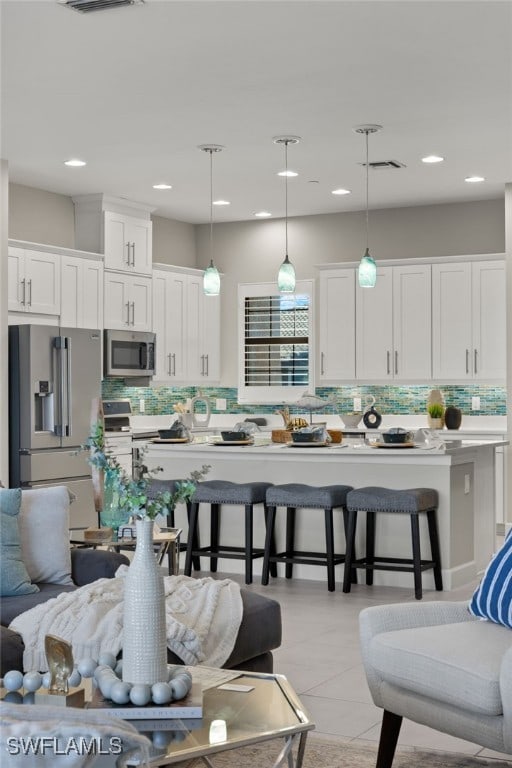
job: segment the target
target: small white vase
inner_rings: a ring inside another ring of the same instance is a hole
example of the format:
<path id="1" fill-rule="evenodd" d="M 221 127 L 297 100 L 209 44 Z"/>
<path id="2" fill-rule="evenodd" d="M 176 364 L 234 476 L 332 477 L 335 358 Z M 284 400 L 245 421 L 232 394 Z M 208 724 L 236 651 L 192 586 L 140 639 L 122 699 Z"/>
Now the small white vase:
<path id="1" fill-rule="evenodd" d="M 167 653 L 165 611 L 165 600 L 163 574 L 157 563 L 153 550 L 153 520 L 140 520 L 136 522 L 137 542 L 134 556 L 125 579 L 123 633 L 123 653 L 122 676 L 123 681 L 135 684 L 151 684 L 167 680 Z"/>

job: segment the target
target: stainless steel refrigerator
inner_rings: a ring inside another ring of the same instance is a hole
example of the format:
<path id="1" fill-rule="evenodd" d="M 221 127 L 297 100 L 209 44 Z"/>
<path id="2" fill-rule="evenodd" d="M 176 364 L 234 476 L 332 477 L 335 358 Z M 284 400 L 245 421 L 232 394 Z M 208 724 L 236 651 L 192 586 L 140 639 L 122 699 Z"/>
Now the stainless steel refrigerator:
<path id="1" fill-rule="evenodd" d="M 70 509 L 70 527 L 81 528 L 97 524 L 90 468 L 86 452 L 76 453 L 79 446 L 85 443 L 90 432 L 91 410 L 92 399 L 100 396 L 101 378 L 101 334 L 99 330 L 36 325 L 15 325 L 9 327 L 9 479 L 10 487 L 31 488 L 45 486 L 65 485 L 77 496 Z"/>

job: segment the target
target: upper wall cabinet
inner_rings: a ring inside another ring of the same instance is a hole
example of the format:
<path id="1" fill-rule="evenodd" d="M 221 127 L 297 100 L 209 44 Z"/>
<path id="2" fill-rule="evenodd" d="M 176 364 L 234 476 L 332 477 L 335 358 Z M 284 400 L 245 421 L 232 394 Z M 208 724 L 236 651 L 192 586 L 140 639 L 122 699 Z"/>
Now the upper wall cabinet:
<path id="1" fill-rule="evenodd" d="M 431 379 L 431 265 L 406 263 L 402 266 L 378 267 L 376 287 L 363 289 L 356 285 L 356 373 L 358 379 L 423 381 Z"/>
<path id="2" fill-rule="evenodd" d="M 60 315 L 60 256 L 46 251 L 40 251 L 8 246 L 8 311 L 55 315 Z"/>
<path id="3" fill-rule="evenodd" d="M 103 328 L 103 261 L 73 256 L 61 256 L 61 303 L 60 322 L 62 326 L 82 328 Z"/>
<path id="4" fill-rule="evenodd" d="M 104 323 L 106 328 L 113 329 L 143 331 L 152 331 L 152 282 L 150 277 L 134 275 L 128 275 L 124 273 L 104 271 Z"/>
<path id="5" fill-rule="evenodd" d="M 105 268 L 133 273 L 150 275 L 152 270 L 152 224 L 150 216 L 152 208 L 122 199 L 99 194 L 74 197 L 75 213 L 75 237 L 76 247 L 84 250 L 105 253 Z"/>
<path id="6" fill-rule="evenodd" d="M 505 263 L 501 260 L 433 264 L 433 378 L 459 381 L 468 379 L 489 380 L 503 380 L 506 375 L 506 339 Z"/>
<path id="7" fill-rule="evenodd" d="M 220 381 L 220 296 L 204 296 L 202 286 L 202 273 L 156 269 L 153 272 L 153 329 L 156 334 L 156 371 L 155 380 L 183 384 L 212 384 Z"/>
<path id="8" fill-rule="evenodd" d="M 319 352 L 318 379 L 321 384 L 326 385 L 349 379 L 354 379 L 356 374 L 355 367 L 355 284 L 356 272 L 354 268 L 321 270 L 319 280 Z"/>

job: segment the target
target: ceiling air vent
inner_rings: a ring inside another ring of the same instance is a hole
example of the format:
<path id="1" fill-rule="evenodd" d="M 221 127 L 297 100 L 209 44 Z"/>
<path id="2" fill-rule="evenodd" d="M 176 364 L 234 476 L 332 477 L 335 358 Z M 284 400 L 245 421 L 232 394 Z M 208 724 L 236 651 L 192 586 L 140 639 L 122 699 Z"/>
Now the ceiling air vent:
<path id="1" fill-rule="evenodd" d="M 395 160 L 389 160 L 387 161 L 372 161 L 368 163 L 369 167 L 373 169 L 377 169 L 392 168 L 397 169 L 406 167 L 405 164 Z M 363 163 L 358 163 L 364 167 L 365 167 L 367 163 L 361 162 Z"/>
<path id="2" fill-rule="evenodd" d="M 115 8 L 123 6 L 138 4 L 143 4 L 145 0 L 57 0 L 58 3 L 62 5 L 83 13 L 88 13 L 101 10 Z"/>

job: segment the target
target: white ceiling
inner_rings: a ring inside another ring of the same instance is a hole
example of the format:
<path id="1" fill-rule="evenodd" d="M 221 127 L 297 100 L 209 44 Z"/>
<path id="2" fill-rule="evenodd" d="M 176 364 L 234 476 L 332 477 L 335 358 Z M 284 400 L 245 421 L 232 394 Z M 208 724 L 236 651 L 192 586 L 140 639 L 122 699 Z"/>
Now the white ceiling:
<path id="1" fill-rule="evenodd" d="M 249 220 L 257 210 L 268 209 L 275 217 L 284 215 L 284 180 L 275 173 L 284 167 L 284 149 L 271 140 L 276 134 L 298 134 L 303 141 L 289 148 L 289 166 L 301 174 L 289 183 L 289 216 L 364 209 L 364 136 L 352 132 L 353 125 L 380 122 L 384 131 L 369 137 L 370 160 L 398 160 L 408 167 L 398 170 L 377 170 L 370 173 L 370 208 L 376 208 L 498 198 L 512 178 L 512 4 L 508 1 L 331 0 L 216 0 L 202 1 L 146 0 L 145 4 L 83 15 L 57 4 L 56 0 L 2 0 L 2 86 L 1 155 L 8 160 L 10 181 L 68 195 L 102 192 L 153 205 L 157 215 L 195 223 L 209 219 L 209 156 L 196 149 L 200 143 L 225 144 L 226 150 L 214 156 L 214 197 L 230 200 L 231 206 L 215 207 L 215 221 Z M 441 165 L 424 165 L 420 158 L 434 152 L 447 158 Z M 87 160 L 87 167 L 75 169 L 62 165 L 70 156 Z M 482 184 L 465 184 L 464 177 L 475 174 L 486 177 Z M 343 185 L 353 194 L 335 197 L 330 191 Z M 172 183 L 171 191 L 152 190 L 153 183 Z"/>

